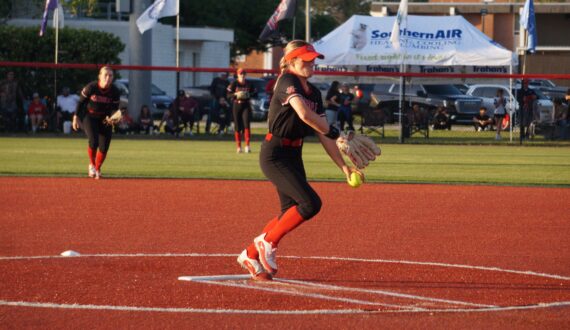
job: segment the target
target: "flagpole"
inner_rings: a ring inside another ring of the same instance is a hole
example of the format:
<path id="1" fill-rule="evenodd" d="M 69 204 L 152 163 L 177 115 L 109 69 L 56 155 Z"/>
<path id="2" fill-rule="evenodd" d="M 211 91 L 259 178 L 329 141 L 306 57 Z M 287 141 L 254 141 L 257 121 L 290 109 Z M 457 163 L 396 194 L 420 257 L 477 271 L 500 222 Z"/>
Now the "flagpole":
<path id="1" fill-rule="evenodd" d="M 306 25 L 306 30 L 305 41 L 309 43 L 311 38 L 310 39 L 311 35 L 310 18 L 310 0 L 306 0 L 306 17 L 305 21 Z"/>
<path id="2" fill-rule="evenodd" d="M 178 10 L 178 13 L 176 17 L 176 65 L 177 69 L 179 68 L 180 64 L 180 54 L 179 50 L 180 36 L 180 15 Z M 178 91 L 180 90 L 180 72 L 178 69 L 176 72 L 176 95 L 178 95 Z"/>
<path id="3" fill-rule="evenodd" d="M 54 62 L 57 66 L 58 62 L 58 55 L 59 33 L 59 8 L 54 9 L 54 13 L 55 33 L 55 46 Z M 55 111 L 55 105 L 57 101 L 57 67 L 58 66 L 54 67 L 54 96 L 53 101 L 54 109 Z M 55 128 L 58 129 L 58 127 Z"/>

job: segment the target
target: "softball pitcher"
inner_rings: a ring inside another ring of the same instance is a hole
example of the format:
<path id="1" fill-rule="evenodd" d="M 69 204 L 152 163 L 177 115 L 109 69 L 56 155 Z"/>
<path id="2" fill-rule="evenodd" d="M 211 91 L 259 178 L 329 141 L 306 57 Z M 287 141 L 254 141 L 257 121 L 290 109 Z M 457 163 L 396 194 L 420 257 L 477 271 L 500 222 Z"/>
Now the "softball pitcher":
<path id="1" fill-rule="evenodd" d="M 319 89 L 306 80 L 312 76 L 315 58 L 325 58 L 322 54 L 317 53 L 311 45 L 301 40 L 293 40 L 285 47 L 285 54 L 280 63 L 281 73 L 277 80 L 268 115 L 269 132 L 261 146 L 260 157 L 260 165 L 264 174 L 273 184 L 277 190 L 281 206 L 281 214 L 266 224 L 262 232 L 238 257 L 237 262 L 249 272 L 254 279 L 269 279 L 277 272 L 276 251 L 280 240 L 288 233 L 304 222 L 315 216 L 321 208 L 321 199 L 307 181 L 302 158 L 303 138 L 316 132 L 321 143 L 332 160 L 348 178 L 353 171 L 361 173 L 357 170 L 348 166 L 334 143 L 339 136 L 338 129 L 327 123 Z"/>

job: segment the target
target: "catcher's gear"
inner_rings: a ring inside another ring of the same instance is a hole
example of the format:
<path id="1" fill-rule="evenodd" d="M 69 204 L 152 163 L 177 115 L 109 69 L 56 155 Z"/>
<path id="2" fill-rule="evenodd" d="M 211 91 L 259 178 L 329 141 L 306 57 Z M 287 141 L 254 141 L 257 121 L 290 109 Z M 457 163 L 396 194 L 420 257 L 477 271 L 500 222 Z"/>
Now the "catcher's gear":
<path id="1" fill-rule="evenodd" d="M 111 116 L 107 116 L 104 121 L 107 125 L 115 125 L 119 123 L 120 122 L 122 118 L 122 114 L 121 110 L 116 110 Z"/>
<path id="2" fill-rule="evenodd" d="M 236 99 L 239 100 L 245 100 L 250 98 L 250 96 L 249 92 L 245 91 L 237 91 L 235 94 Z"/>
<path id="3" fill-rule="evenodd" d="M 370 162 L 376 159 L 381 153 L 380 148 L 376 145 L 372 139 L 364 135 L 358 135 L 353 132 L 349 132 L 348 134 L 342 134 L 336 141 L 337 146 L 342 153 L 348 156 L 351 161 L 358 169 L 362 169 L 369 165 Z"/>

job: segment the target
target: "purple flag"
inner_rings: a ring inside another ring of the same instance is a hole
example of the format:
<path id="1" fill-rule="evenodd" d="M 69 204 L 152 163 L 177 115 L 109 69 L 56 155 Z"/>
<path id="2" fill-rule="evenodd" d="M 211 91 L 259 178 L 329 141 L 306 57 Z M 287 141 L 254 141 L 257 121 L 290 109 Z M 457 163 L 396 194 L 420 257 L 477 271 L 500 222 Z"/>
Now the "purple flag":
<path id="1" fill-rule="evenodd" d="M 266 25 L 260 35 L 259 40 L 263 42 L 271 39 L 275 37 L 278 32 L 278 25 L 279 21 L 286 19 L 291 18 L 295 15 L 296 4 L 296 0 L 281 0 L 279 5 L 273 14 L 268 21 Z"/>
<path id="2" fill-rule="evenodd" d="M 44 11 L 40 30 L 39 34 L 40 38 L 45 33 L 46 25 L 47 27 L 48 14 L 50 10 L 54 10 L 57 9 L 58 5 L 58 1 L 56 0 L 46 0 L 45 8 Z"/>

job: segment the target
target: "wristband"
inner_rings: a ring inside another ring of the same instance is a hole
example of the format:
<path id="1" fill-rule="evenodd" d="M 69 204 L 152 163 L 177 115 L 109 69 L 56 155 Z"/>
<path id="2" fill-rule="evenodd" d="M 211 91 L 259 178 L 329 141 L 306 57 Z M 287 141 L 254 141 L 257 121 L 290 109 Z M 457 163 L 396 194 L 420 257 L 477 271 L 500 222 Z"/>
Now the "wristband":
<path id="1" fill-rule="evenodd" d="M 329 130 L 327 134 L 324 134 L 324 136 L 329 137 L 327 138 L 335 140 L 340 136 L 340 132 L 339 129 L 332 125 L 330 125 L 329 128 Z"/>

